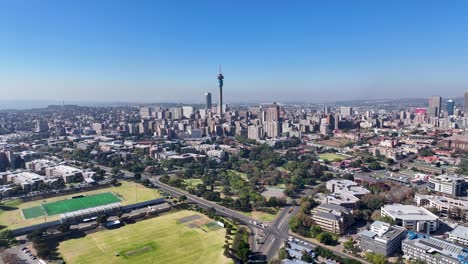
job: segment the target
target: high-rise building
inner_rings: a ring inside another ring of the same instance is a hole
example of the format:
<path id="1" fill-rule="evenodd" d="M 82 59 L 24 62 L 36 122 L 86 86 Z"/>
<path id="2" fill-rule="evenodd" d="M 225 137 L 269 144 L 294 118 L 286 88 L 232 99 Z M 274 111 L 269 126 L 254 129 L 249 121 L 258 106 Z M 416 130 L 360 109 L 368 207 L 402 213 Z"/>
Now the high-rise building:
<path id="1" fill-rule="evenodd" d="M 438 96 L 434 96 L 429 99 L 428 116 L 431 117 L 438 117 L 440 116 L 442 101 L 442 97 Z"/>
<path id="2" fill-rule="evenodd" d="M 264 122 L 264 131 L 267 137 L 276 138 L 280 136 L 281 132 L 281 126 L 280 122 L 274 121 L 268 121 Z"/>
<path id="3" fill-rule="evenodd" d="M 454 101 L 450 99 L 451 100 L 447 100 L 446 104 L 447 108 L 447 111 L 448 115 L 453 115 L 454 113 Z"/>
<path id="4" fill-rule="evenodd" d="M 468 116 L 468 89 L 466 92 L 465 90 L 464 97 L 464 109 L 463 107 L 464 112 L 464 116 Z"/>
<path id="5" fill-rule="evenodd" d="M 223 83 L 224 77 L 221 71 L 221 67 L 220 66 L 220 71 L 218 77 L 217 76 L 219 88 L 219 97 L 218 108 L 218 112 L 219 116 L 222 116 L 223 114 Z"/>
<path id="6" fill-rule="evenodd" d="M 205 109 L 211 109 L 212 105 L 212 94 L 208 92 L 206 92 L 205 95 Z"/>
<path id="7" fill-rule="evenodd" d="M 270 106 L 265 109 L 264 122 L 268 122 L 279 121 L 280 112 L 279 105 L 276 104 L 276 102 L 272 105 Z"/>
<path id="8" fill-rule="evenodd" d="M 142 106 L 144 107 L 140 107 L 140 116 L 143 118 L 147 118 L 151 117 L 152 113 L 151 108 L 147 106 Z"/>
<path id="9" fill-rule="evenodd" d="M 184 117 L 188 118 L 192 117 L 191 116 L 194 112 L 194 110 L 192 106 L 183 106 L 182 109 L 182 113 Z"/>
<path id="10" fill-rule="evenodd" d="M 325 106 L 327 107 L 324 107 L 323 111 L 325 115 L 327 115 L 331 113 L 331 108 L 329 106 Z"/>
<path id="11" fill-rule="evenodd" d="M 48 122 L 44 120 L 35 120 L 35 131 L 39 133 L 43 132 L 47 132 L 49 129 Z"/>
<path id="12" fill-rule="evenodd" d="M 352 116 L 353 112 L 353 108 L 351 107 L 342 106 L 340 109 L 341 116 L 345 117 Z"/>

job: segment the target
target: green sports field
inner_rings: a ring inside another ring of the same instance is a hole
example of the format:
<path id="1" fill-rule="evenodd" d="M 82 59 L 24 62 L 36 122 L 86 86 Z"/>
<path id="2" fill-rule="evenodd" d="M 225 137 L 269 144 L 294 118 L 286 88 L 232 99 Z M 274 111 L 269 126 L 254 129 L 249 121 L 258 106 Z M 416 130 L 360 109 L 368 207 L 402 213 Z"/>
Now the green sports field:
<path id="1" fill-rule="evenodd" d="M 81 238 L 68 240 L 60 243 L 58 249 L 66 263 L 81 264 L 108 264 L 150 263 L 157 264 L 161 263 L 182 264 L 194 264 L 211 263 L 222 264 L 233 263 L 231 259 L 226 258 L 223 254 L 223 248 L 225 237 L 225 228 L 214 227 L 213 221 L 205 216 L 196 212 L 184 210 L 161 215 L 157 217 L 121 227 L 117 229 L 100 231 Z M 178 220 L 193 218 L 186 223 Z"/>
<path id="2" fill-rule="evenodd" d="M 319 158 L 323 160 L 327 160 L 332 162 L 337 161 L 339 161 L 347 159 L 348 157 L 344 155 L 336 153 L 321 153 L 323 154 L 319 154 Z"/>
<path id="3" fill-rule="evenodd" d="M 49 216 L 43 212 L 42 204 L 54 203 L 59 201 L 68 200 L 79 195 L 90 196 L 103 193 L 112 193 L 121 199 L 121 204 L 124 206 L 129 204 L 141 202 L 161 197 L 159 190 L 149 188 L 137 183 L 122 181 L 120 186 L 115 186 L 78 193 L 72 194 L 25 202 L 19 199 L 15 200 L 5 201 L 0 205 L 0 225 L 4 225 L 11 229 L 14 229 L 36 224 L 42 223 L 45 221 L 52 221 L 60 219 L 60 215 L 55 215 Z M 39 217 L 33 217 L 36 215 L 42 215 Z"/>
<path id="4" fill-rule="evenodd" d="M 45 215 L 51 216 L 80 210 L 113 203 L 119 202 L 122 200 L 111 192 L 105 192 L 107 193 L 102 193 L 74 198 L 48 203 L 43 204 L 39 206 L 28 208 L 22 210 L 25 219 L 33 218 Z"/>

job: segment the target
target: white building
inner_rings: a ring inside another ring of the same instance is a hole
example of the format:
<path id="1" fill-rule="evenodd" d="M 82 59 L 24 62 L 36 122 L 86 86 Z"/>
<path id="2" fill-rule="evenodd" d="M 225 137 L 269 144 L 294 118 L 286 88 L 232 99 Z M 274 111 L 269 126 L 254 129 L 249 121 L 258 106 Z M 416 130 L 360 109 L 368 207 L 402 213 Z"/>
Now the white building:
<path id="1" fill-rule="evenodd" d="M 415 197 L 415 201 L 418 206 L 422 206 L 428 208 L 436 208 L 438 213 L 442 216 L 447 217 L 449 213 L 455 214 L 459 214 L 465 221 L 468 220 L 468 201 L 450 198 L 451 197 L 437 196 L 416 194 Z"/>
<path id="2" fill-rule="evenodd" d="M 459 225 L 456 228 L 449 233 L 449 238 L 448 238 L 450 241 L 458 243 L 463 245 L 468 246 L 468 227 Z"/>
<path id="3" fill-rule="evenodd" d="M 456 196 L 467 196 L 467 187 L 468 185 L 464 177 L 457 175 L 440 175 L 438 176 L 429 178 L 429 189 L 434 191 L 451 195 Z"/>
<path id="4" fill-rule="evenodd" d="M 383 206 L 381 209 L 381 214 L 383 217 L 387 216 L 391 218 L 395 221 L 396 225 L 404 227 L 408 229 L 412 229 L 419 232 L 426 233 L 434 232 L 438 229 L 439 225 L 438 217 L 426 209 L 425 208 L 412 205 L 392 204 Z"/>

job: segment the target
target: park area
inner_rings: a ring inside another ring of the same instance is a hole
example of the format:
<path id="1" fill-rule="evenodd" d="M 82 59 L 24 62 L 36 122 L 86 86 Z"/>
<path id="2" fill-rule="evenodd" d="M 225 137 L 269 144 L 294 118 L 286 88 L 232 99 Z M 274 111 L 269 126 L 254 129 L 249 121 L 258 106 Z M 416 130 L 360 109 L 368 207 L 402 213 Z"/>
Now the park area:
<path id="1" fill-rule="evenodd" d="M 184 210 L 170 213 L 154 218 L 124 226 L 118 229 L 106 230 L 90 234 L 82 238 L 68 240 L 60 243 L 59 252 L 67 263 L 105 264 L 110 263 L 115 264 L 138 263 L 169 263 L 173 264 L 210 263 L 232 263 L 232 260 L 223 255 L 223 248 L 226 231 L 206 216 L 196 212 Z"/>
<path id="2" fill-rule="evenodd" d="M 336 153 L 323 153 L 318 155 L 321 160 L 327 160 L 331 162 L 337 161 L 341 161 L 347 159 L 348 157 L 344 155 Z"/>
<path id="3" fill-rule="evenodd" d="M 0 206 L 0 224 L 10 229 L 14 229 L 50 221 L 57 220 L 61 217 L 59 216 L 64 210 L 77 209 L 85 209 L 80 207 L 96 204 L 95 206 L 100 205 L 96 203 L 107 203 L 111 201 L 119 202 L 123 205 L 126 205 L 149 200 L 161 197 L 160 192 L 154 189 L 147 188 L 140 184 L 131 182 L 121 182 L 121 186 L 114 186 L 91 191 L 70 194 L 62 196 L 54 197 L 27 202 L 20 200 L 14 200 L 2 202 Z M 80 201 L 69 201 L 74 197 L 80 196 L 89 197 Z M 26 211 L 23 218 L 24 208 Z M 55 215 L 46 215 L 50 213 Z M 46 214 L 43 213 L 45 208 Z M 100 194 L 97 196 L 93 195 Z"/>

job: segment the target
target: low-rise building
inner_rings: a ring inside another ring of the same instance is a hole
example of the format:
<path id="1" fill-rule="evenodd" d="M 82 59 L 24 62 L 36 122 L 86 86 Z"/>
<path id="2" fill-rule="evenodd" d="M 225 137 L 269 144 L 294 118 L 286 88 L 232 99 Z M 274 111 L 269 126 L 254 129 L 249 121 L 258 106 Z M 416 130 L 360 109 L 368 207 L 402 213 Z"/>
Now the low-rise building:
<path id="1" fill-rule="evenodd" d="M 438 217 L 426 209 L 425 208 L 412 205 L 392 204 L 383 206 L 381 209 L 381 215 L 389 217 L 395 221 L 396 225 L 404 227 L 408 229 L 412 229 L 419 232 L 428 233 L 436 231 L 439 227 L 439 222 Z"/>
<path id="2" fill-rule="evenodd" d="M 453 242 L 464 245 L 464 246 L 468 246 L 468 227 L 459 225 L 449 233 L 449 237 L 448 239 Z"/>
<path id="3" fill-rule="evenodd" d="M 405 238 L 407 230 L 405 228 L 398 226 L 392 226 L 385 222 L 380 221 L 376 221 L 370 225 L 370 230 L 366 230 L 359 233 L 360 239 L 360 248 L 364 251 L 372 252 L 383 255 L 388 256 L 392 255 L 393 253 L 401 248 L 401 241 Z"/>
<path id="4" fill-rule="evenodd" d="M 370 193 L 370 191 L 365 188 L 360 186 L 356 183 L 353 181 L 342 179 L 334 179 L 336 180 L 331 180 L 326 182 L 326 188 L 332 192 L 333 193 L 338 193 L 343 194 L 352 195 L 358 198 Z"/>
<path id="5" fill-rule="evenodd" d="M 426 208 L 435 208 L 440 216 L 448 217 L 450 213 L 452 215 L 457 215 L 463 219 L 464 221 L 468 221 L 468 201 L 456 199 L 448 197 L 441 196 L 429 195 L 415 194 L 415 201 L 418 206 L 422 206 Z"/>
<path id="6" fill-rule="evenodd" d="M 409 231 L 406 239 L 402 243 L 402 248 L 405 257 L 411 260 L 418 260 L 428 264 L 468 264 L 468 249 L 453 244 L 453 243 L 443 240 Z"/>
<path id="7" fill-rule="evenodd" d="M 341 206 L 329 204 L 321 204 L 312 210 L 312 218 L 315 223 L 320 226 L 322 230 L 337 234 L 343 234 L 347 227 L 349 227 L 354 221 L 351 210 L 347 208 Z"/>
<path id="8" fill-rule="evenodd" d="M 80 178 L 82 178 L 82 170 L 70 166 L 64 165 L 60 165 L 52 167 L 46 168 L 45 172 L 46 176 L 51 177 L 61 177 L 65 183 L 75 182 L 76 181 Z"/>
<path id="9" fill-rule="evenodd" d="M 460 196 L 467 196 L 468 183 L 463 176 L 456 175 L 438 175 L 440 176 L 430 177 L 429 180 L 429 184 L 428 188 L 433 191 L 455 196 L 459 197 Z"/>

